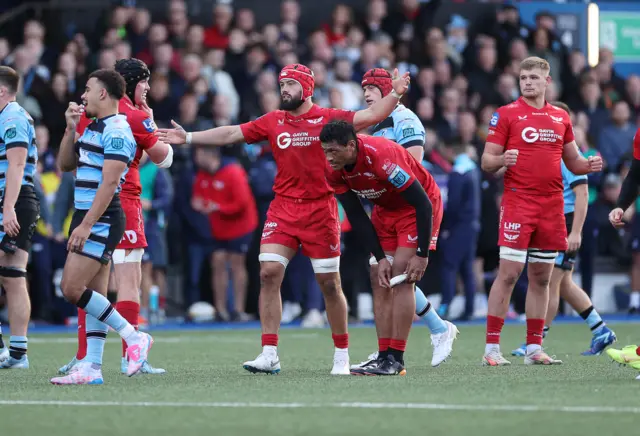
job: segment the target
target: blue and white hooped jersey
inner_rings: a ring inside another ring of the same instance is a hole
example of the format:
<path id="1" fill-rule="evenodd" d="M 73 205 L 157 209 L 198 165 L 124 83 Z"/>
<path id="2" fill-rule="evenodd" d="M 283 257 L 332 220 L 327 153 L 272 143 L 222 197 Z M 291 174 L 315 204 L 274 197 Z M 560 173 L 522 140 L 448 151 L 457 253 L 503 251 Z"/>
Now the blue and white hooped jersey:
<path id="1" fill-rule="evenodd" d="M 4 191 L 6 184 L 6 175 L 9 163 L 7 156 L 7 150 L 16 147 L 22 147 L 27 149 L 27 157 L 22 182 L 22 186 L 34 186 L 34 181 L 37 165 L 38 156 L 33 118 L 16 102 L 12 101 L 7 104 L 0 112 L 0 190 Z"/>
<path id="2" fill-rule="evenodd" d="M 400 104 L 394 110 L 389 117 L 376 125 L 372 129 L 372 136 L 384 137 L 397 143 L 405 148 L 416 146 L 424 146 L 425 140 L 425 129 L 417 115 L 405 106 Z"/>
<path id="3" fill-rule="evenodd" d="M 564 208 L 564 213 L 566 214 L 574 212 L 575 208 L 575 202 L 576 196 L 573 188 L 581 184 L 588 184 L 588 178 L 585 174 L 580 176 L 574 174 L 568 169 L 563 161 L 561 161 L 561 168 L 563 184 Z"/>
<path id="4" fill-rule="evenodd" d="M 117 160 L 127 164 L 127 168 L 123 172 L 115 194 L 119 193 L 127 172 L 136 152 L 136 143 L 125 115 L 115 114 L 95 121 L 88 125 L 76 143 L 76 151 L 79 156 L 75 185 L 74 195 L 75 209 L 80 210 L 89 210 L 95 198 L 97 191 L 103 180 L 103 169 L 105 160 Z"/>

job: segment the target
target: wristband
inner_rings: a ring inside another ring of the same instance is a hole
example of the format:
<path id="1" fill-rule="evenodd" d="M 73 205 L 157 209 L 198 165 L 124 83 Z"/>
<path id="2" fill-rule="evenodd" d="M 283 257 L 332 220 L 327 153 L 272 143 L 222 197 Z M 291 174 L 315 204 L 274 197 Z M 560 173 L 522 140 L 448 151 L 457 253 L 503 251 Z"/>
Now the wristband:
<path id="1" fill-rule="evenodd" d="M 192 134 L 191 132 L 187 132 L 186 137 L 186 143 L 187 145 L 191 145 L 192 141 Z"/>
<path id="2" fill-rule="evenodd" d="M 404 94 L 398 94 L 394 88 L 391 93 L 392 96 L 398 99 L 401 99 L 403 95 Z"/>

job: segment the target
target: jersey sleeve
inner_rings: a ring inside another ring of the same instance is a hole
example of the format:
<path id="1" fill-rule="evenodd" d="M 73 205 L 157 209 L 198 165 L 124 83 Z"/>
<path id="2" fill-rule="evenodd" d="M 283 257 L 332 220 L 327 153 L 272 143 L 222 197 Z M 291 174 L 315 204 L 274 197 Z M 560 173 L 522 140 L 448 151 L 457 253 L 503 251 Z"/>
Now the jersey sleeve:
<path id="1" fill-rule="evenodd" d="M 273 122 L 275 114 L 274 112 L 270 112 L 252 121 L 240 125 L 245 141 L 249 144 L 260 142 L 268 139 L 268 134 L 274 123 Z"/>
<path id="2" fill-rule="evenodd" d="M 415 114 L 409 113 L 398 119 L 394 123 L 394 136 L 397 143 L 405 148 L 416 146 L 424 146 L 425 140 L 425 130 L 422 124 Z"/>
<path id="3" fill-rule="evenodd" d="M 568 114 L 567 115 L 566 120 L 567 120 L 565 124 L 566 128 L 564 136 L 564 144 L 572 143 L 575 139 L 572 123 L 570 118 Z"/>
<path id="4" fill-rule="evenodd" d="M 83 113 L 76 127 L 76 132 L 80 135 L 82 135 L 84 131 L 87 127 L 92 121 L 91 119 L 86 116 L 87 115 Z"/>
<path id="5" fill-rule="evenodd" d="M 388 149 L 379 153 L 375 161 L 372 166 L 374 174 L 381 180 L 385 180 L 392 190 L 397 192 L 401 192 L 407 189 L 416 179 L 415 175 L 411 169 L 410 164 L 396 150 Z"/>
<path id="6" fill-rule="evenodd" d="M 640 127 L 636 132 L 633 141 L 633 155 L 634 159 L 639 160 L 640 160 Z"/>
<path id="7" fill-rule="evenodd" d="M 11 116 L 4 120 L 0 126 L 0 136 L 5 144 L 7 150 L 17 147 L 28 148 L 31 141 L 29 135 L 30 125 L 29 120 L 25 117 L 18 114 L 15 117 Z"/>
<path id="8" fill-rule="evenodd" d="M 348 122 L 349 124 L 353 124 L 356 112 L 344 110 L 336 109 L 325 108 L 323 111 L 323 115 L 326 119 L 327 122 L 336 119 L 342 120 Z"/>
<path id="9" fill-rule="evenodd" d="M 343 194 L 349 191 L 349 187 L 343 177 L 341 172 L 333 170 L 327 166 L 326 177 L 329 184 L 335 191 L 335 194 L 338 195 Z"/>
<path id="10" fill-rule="evenodd" d="M 103 135 L 104 149 L 104 160 L 117 160 L 122 162 L 129 163 L 133 158 L 135 154 L 137 146 L 132 136 L 122 129 L 115 128 L 113 129 L 106 129 Z"/>
<path id="11" fill-rule="evenodd" d="M 564 183 L 572 189 L 577 186 L 583 184 L 588 184 L 588 177 L 585 175 L 576 175 L 569 170 L 566 166 L 562 160 L 561 162 L 562 175 Z"/>
<path id="12" fill-rule="evenodd" d="M 489 123 L 489 127 L 486 141 L 503 146 L 507 145 L 509 130 L 509 124 L 508 115 L 503 107 L 501 108 L 493 114 Z"/>
<path id="13" fill-rule="evenodd" d="M 132 118 L 129 124 L 133 134 L 136 144 L 145 150 L 152 148 L 157 143 L 158 139 L 155 135 L 157 128 L 154 121 L 143 112 L 141 114 L 137 113 L 132 115 Z"/>

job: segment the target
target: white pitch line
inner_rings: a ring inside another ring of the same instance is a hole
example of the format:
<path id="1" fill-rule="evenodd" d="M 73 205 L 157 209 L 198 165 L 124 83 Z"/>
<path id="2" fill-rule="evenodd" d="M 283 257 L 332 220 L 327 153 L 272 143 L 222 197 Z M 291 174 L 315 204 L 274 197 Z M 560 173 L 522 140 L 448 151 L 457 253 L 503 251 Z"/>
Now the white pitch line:
<path id="1" fill-rule="evenodd" d="M 167 343 L 171 344 L 180 343 L 204 343 L 208 342 L 231 343 L 256 343 L 259 338 L 238 338 L 216 335 L 206 336 L 196 335 L 198 336 L 158 337 L 154 337 L 154 343 Z M 56 344 L 77 343 L 77 338 L 73 337 L 55 337 L 40 336 L 28 338 L 30 343 L 43 344 Z M 286 336 L 286 339 L 308 339 L 319 336 L 317 333 L 300 333 Z M 118 343 L 122 340 L 116 337 L 111 337 L 106 340 L 107 343 Z"/>
<path id="2" fill-rule="evenodd" d="M 36 400 L 0 400 L 0 405 L 17 406 L 70 406 L 93 407 L 158 407 L 187 408 L 256 408 L 279 409 L 314 408 L 341 408 L 364 409 L 411 409 L 457 411 L 492 411 L 515 412 L 529 412 L 576 413 L 636 414 L 640 414 L 640 407 L 565 406 L 510 405 L 456 404 L 416 403 L 380 403 L 358 402 L 322 403 L 305 403 L 301 402 L 283 403 L 241 402 L 132 402 L 110 401 L 58 401 Z"/>

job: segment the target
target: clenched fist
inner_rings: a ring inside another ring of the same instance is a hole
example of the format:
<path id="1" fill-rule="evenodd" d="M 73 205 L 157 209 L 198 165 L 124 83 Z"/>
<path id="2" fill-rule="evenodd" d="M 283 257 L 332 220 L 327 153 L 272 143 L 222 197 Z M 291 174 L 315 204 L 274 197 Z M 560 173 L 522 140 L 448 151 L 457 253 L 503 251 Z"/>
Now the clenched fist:
<path id="1" fill-rule="evenodd" d="M 599 156 L 590 156 L 588 159 L 589 166 L 590 168 L 590 172 L 598 172 L 602 171 L 603 166 L 603 162 L 601 157 Z"/>
<path id="2" fill-rule="evenodd" d="M 517 161 L 519 151 L 516 149 L 513 149 L 505 151 L 504 156 L 504 166 L 509 167 L 511 167 L 515 165 Z"/>
<path id="3" fill-rule="evenodd" d="M 624 211 L 620 208 L 615 208 L 610 212 L 609 216 L 609 220 L 612 225 L 616 228 L 620 228 L 624 226 L 625 224 L 623 220 Z"/>

